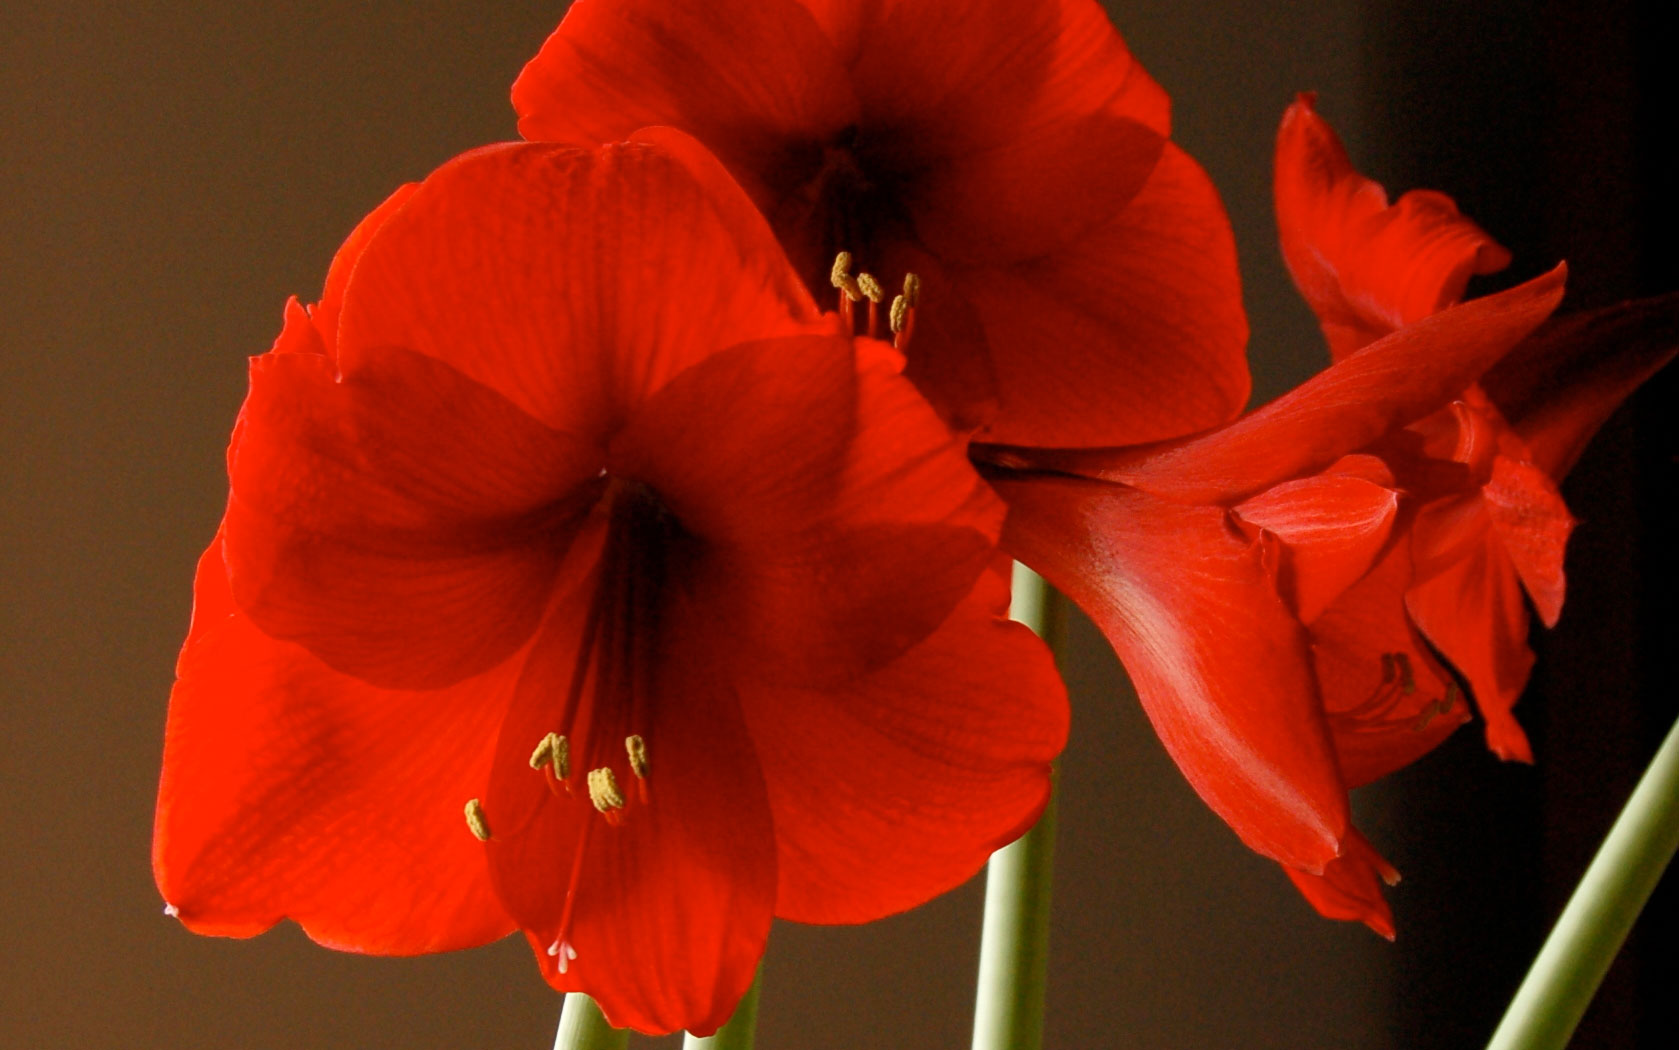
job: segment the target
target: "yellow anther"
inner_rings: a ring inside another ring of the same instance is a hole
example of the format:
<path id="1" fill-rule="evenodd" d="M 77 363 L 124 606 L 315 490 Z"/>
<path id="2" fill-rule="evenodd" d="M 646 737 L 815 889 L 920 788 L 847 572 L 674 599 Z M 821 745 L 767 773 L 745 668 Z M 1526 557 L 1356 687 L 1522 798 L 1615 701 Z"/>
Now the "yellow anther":
<path id="1" fill-rule="evenodd" d="M 877 279 L 872 275 L 865 272 L 857 274 L 856 281 L 863 296 L 873 303 L 880 303 L 884 297 L 884 290 Z"/>
<path id="2" fill-rule="evenodd" d="M 598 811 L 604 814 L 623 808 L 625 800 L 617 784 L 616 779 L 610 768 L 602 767 L 587 772 L 587 785 L 591 800 Z"/>
<path id="3" fill-rule="evenodd" d="M 902 333 L 906 328 L 910 308 L 905 296 L 899 295 L 893 299 L 889 312 L 889 328 L 894 333 Z"/>
<path id="4" fill-rule="evenodd" d="M 491 833 L 484 809 L 479 799 L 473 798 L 466 803 L 464 809 L 465 817 L 469 830 L 480 841 L 489 841 Z"/>
<path id="5" fill-rule="evenodd" d="M 645 779 L 648 771 L 648 763 L 646 746 L 643 737 L 637 734 L 626 737 L 625 744 L 631 770 L 638 779 Z"/>
<path id="6" fill-rule="evenodd" d="M 539 743 L 531 755 L 529 762 L 532 769 L 539 770 L 551 763 L 554 768 L 554 776 L 561 781 L 569 778 L 569 744 L 567 738 L 551 731 Z"/>
<path id="7" fill-rule="evenodd" d="M 864 297 L 858 279 L 850 273 L 852 258 L 851 253 L 842 251 L 837 256 L 831 271 L 830 279 L 833 286 L 842 291 L 852 302 L 861 301 Z"/>
<path id="8" fill-rule="evenodd" d="M 919 296 L 921 285 L 921 280 L 917 274 L 910 272 L 905 274 L 903 295 L 908 307 L 912 309 L 919 306 Z"/>

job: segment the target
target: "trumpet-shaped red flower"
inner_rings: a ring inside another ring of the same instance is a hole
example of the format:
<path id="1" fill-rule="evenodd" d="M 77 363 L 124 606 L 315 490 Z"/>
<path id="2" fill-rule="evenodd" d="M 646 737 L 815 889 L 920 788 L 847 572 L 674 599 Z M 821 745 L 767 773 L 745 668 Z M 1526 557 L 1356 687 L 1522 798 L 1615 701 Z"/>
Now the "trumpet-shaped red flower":
<path id="1" fill-rule="evenodd" d="M 1563 552 L 1574 523 L 1557 489 L 1561 464 L 1539 464 L 1490 399 L 1473 383 L 1448 406 L 1397 435 L 1383 452 L 1417 507 L 1384 575 L 1385 588 L 1402 591 L 1406 617 L 1460 672 L 1486 721 L 1488 745 L 1502 758 L 1532 761 L 1531 748 L 1511 712 L 1532 667 L 1524 591 L 1548 627 L 1559 617 L 1564 594 Z M 1414 190 L 1389 207 L 1383 189 L 1354 170 L 1338 137 L 1314 109 L 1314 97 L 1304 94 L 1288 109 L 1279 132 L 1276 163 L 1276 202 L 1283 257 L 1319 319 L 1336 360 L 1408 323 L 1422 319 L 1460 300 L 1470 275 L 1502 269 L 1510 256 L 1440 193 Z M 1326 649 L 1366 655 L 1392 645 L 1397 624 L 1390 615 L 1379 630 L 1370 622 L 1340 633 Z M 1362 783 L 1416 757 L 1404 749 L 1348 770 L 1352 782 Z M 1444 678 L 1432 667 L 1428 695 Z M 1426 666 L 1414 646 L 1411 665 Z M 1392 610 L 1391 593 L 1375 600 Z"/>
<path id="2" fill-rule="evenodd" d="M 1610 411 L 1679 348 L 1679 307 L 1668 297 L 1537 328 L 1562 297 L 1562 269 L 1496 296 L 1455 305 L 1470 274 L 1501 266 L 1507 257 L 1440 194 L 1412 193 L 1390 208 L 1381 189 L 1353 172 L 1342 149 L 1304 97 L 1285 116 L 1278 153 L 1278 211 L 1286 257 L 1300 287 L 1319 315 L 1336 360 L 1330 369 L 1254 414 L 1211 433 L 1146 449 L 1065 452 L 985 450 L 1011 508 L 1005 542 L 1091 612 L 1119 652 L 1164 743 L 1197 791 L 1257 851 L 1276 859 L 1311 903 L 1330 917 L 1356 919 L 1391 937 L 1392 916 L 1379 887 L 1398 875 L 1348 822 L 1346 791 L 1422 756 L 1468 717 L 1461 682 L 1475 695 L 1495 750 L 1520 756 L 1526 745 L 1508 710 L 1527 673 L 1525 590 L 1549 623 L 1561 604 L 1561 551 L 1571 523 L 1554 486 Z"/>
<path id="3" fill-rule="evenodd" d="M 1278 861 L 1325 915 L 1361 919 L 1388 936 L 1394 927 L 1378 885 L 1396 874 L 1350 824 L 1344 766 L 1366 773 L 1401 749 L 1413 757 L 1461 718 L 1461 706 L 1442 710 L 1445 691 L 1431 693 L 1435 663 L 1403 624 L 1402 595 L 1392 587 L 1388 554 L 1409 513 L 1387 465 L 1373 453 L 1409 424 L 1429 415 L 1514 347 L 1553 310 L 1563 291 L 1561 269 L 1509 292 L 1455 307 L 1378 341 L 1256 412 L 1212 433 L 1146 449 L 1000 452 L 991 458 L 1025 473 L 993 479 L 1011 508 L 1004 544 L 1080 604 L 1114 644 L 1163 743 L 1197 792 L 1255 850 Z M 1334 644 L 1342 635 L 1383 638 L 1380 650 Z"/>
<path id="4" fill-rule="evenodd" d="M 251 387 L 229 450 L 231 495 L 221 532 L 199 565 L 194 616 L 171 702 L 153 858 L 170 911 L 195 931 L 246 936 L 291 916 L 322 944 L 399 955 L 467 946 L 522 928 L 553 986 L 590 992 L 614 1023 L 652 1032 L 716 1029 L 751 981 L 773 915 L 813 922 L 860 922 L 915 905 L 965 878 L 1039 814 L 1066 727 L 1064 695 L 1044 647 L 1003 615 L 1007 588 L 992 568 L 1003 509 L 884 344 L 850 338 L 818 312 L 760 217 L 701 150 L 634 142 L 590 152 L 534 144 L 489 148 L 458 159 L 386 203 L 346 243 L 312 312 L 292 303 L 274 351 L 252 360 Z"/>
<path id="5" fill-rule="evenodd" d="M 702 140 L 751 194 L 814 294 L 830 294 L 830 265 L 842 249 L 877 274 L 920 273 L 933 293 L 919 310 L 906 373 L 949 421 L 990 441 L 1029 445 L 1115 445 L 1163 439 L 1218 425 L 1238 413 L 1248 397 L 1244 322 L 1230 228 L 1217 195 L 1195 162 L 1170 142 L 1167 98 L 1130 55 L 1096 0 L 872 0 L 579 0 L 513 87 L 521 134 L 530 139 L 590 145 L 621 139 L 647 125 L 673 125 Z"/>

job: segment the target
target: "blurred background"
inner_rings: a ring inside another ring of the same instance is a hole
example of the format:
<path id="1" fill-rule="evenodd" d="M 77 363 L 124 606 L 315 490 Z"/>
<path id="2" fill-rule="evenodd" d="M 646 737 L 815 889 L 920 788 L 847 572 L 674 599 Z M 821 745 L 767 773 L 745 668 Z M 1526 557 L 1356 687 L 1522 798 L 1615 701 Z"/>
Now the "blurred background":
<path id="1" fill-rule="evenodd" d="M 545 1048 L 560 1009 L 519 939 L 449 956 L 387 961 L 318 949 L 288 924 L 250 942 L 196 938 L 165 917 L 148 868 L 151 815 L 173 659 L 186 629 L 192 563 L 213 532 L 226 492 L 221 455 L 245 385 L 245 358 L 269 347 L 287 295 L 315 298 L 332 252 L 357 219 L 395 187 L 467 148 L 515 134 L 507 87 L 563 13 L 561 3 L 117 1 L 68 4 L 9 2 L 0 11 L 0 350 L 4 690 L 0 711 L 0 1048 Z M 1193 795 L 1166 758 L 1100 638 L 1075 617 L 1067 628 L 1075 729 L 1063 771 L 1047 1046 L 1466 1048 L 1483 1042 L 1575 880 L 1675 713 L 1675 458 L 1679 383 L 1670 371 L 1611 422 L 1565 488 L 1581 526 L 1570 549 L 1570 598 L 1559 629 L 1539 638 L 1540 669 L 1518 712 L 1536 743 L 1537 767 L 1502 766 L 1483 750 L 1478 727 L 1356 800 L 1365 830 L 1406 876 L 1393 893 L 1398 942 L 1315 917 L 1271 864 L 1249 853 Z M 1439 187 L 1515 252 L 1516 264 L 1483 292 L 1569 260 L 1574 307 L 1679 288 L 1671 5 L 1647 2 L 1125 0 L 1109 6 L 1134 51 L 1174 98 L 1176 138 L 1207 166 L 1233 213 L 1252 320 L 1257 398 L 1271 398 L 1323 364 L 1318 335 L 1277 259 L 1268 193 L 1272 134 L 1293 92 L 1313 88 L 1361 167 L 1392 189 Z M 967 1046 L 983 877 L 918 911 L 861 929 L 777 926 L 768 952 L 760 1043 L 764 1050 Z M 1679 1000 L 1659 967 L 1679 962 L 1679 888 L 1669 876 L 1573 1045 L 1580 1047 L 1671 1047 Z"/>

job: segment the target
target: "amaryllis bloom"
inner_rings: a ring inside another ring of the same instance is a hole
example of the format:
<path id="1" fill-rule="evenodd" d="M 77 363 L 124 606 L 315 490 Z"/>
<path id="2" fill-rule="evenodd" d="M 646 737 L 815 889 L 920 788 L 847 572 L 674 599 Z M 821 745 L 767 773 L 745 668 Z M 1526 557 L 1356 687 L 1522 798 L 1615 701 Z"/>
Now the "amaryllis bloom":
<path id="1" fill-rule="evenodd" d="M 1318 648 L 1328 664 L 1367 663 L 1371 652 L 1393 652 L 1400 685 L 1452 715 L 1457 688 L 1422 646 L 1399 644 L 1418 632 L 1457 669 L 1484 718 L 1489 745 L 1502 758 L 1532 761 L 1531 748 L 1511 712 L 1532 667 L 1524 592 L 1548 627 L 1560 616 L 1564 592 L 1563 553 L 1574 521 L 1556 488 L 1566 464 L 1539 462 L 1480 387 L 1472 384 L 1448 405 L 1396 435 L 1381 451 L 1416 509 L 1376 580 L 1348 599 L 1360 613 L 1339 616 Z M 1277 140 L 1275 191 L 1280 240 L 1290 272 L 1322 324 L 1334 361 L 1460 300 L 1470 275 L 1494 272 L 1508 263 L 1509 255 L 1437 191 L 1411 191 L 1390 207 L 1384 189 L 1354 170 L 1337 135 L 1315 111 L 1312 95 L 1303 95 L 1286 111 Z M 1350 782 L 1361 784 L 1411 760 L 1435 742 L 1412 736 L 1413 748 L 1357 744 L 1358 754 L 1343 756 Z M 1326 704 L 1338 711 L 1375 692 L 1351 667 L 1337 666 L 1326 678 Z M 1349 740 L 1370 736 L 1367 727 L 1349 726 Z"/>
<path id="2" fill-rule="evenodd" d="M 230 498 L 221 531 L 199 565 L 194 618 L 171 701 L 154 849 L 155 876 L 172 912 L 193 930 L 246 937 L 289 916 L 327 946 L 393 955 L 459 948 L 523 929 L 550 984 L 593 994 L 611 1021 L 650 1032 L 715 1030 L 751 982 L 773 915 L 809 922 L 860 922 L 905 909 L 961 882 L 1039 815 L 1066 729 L 1065 697 L 1044 646 L 1007 619 L 995 548 L 1004 509 L 884 344 L 844 336 L 815 306 L 750 203 L 698 147 L 637 142 L 591 151 L 517 144 L 472 152 L 392 198 L 349 238 L 313 311 L 292 303 L 274 350 L 252 360 L 251 387 L 229 450 Z"/>
<path id="3" fill-rule="evenodd" d="M 1524 587 L 1549 620 L 1561 600 L 1561 553 L 1570 523 L 1553 486 L 1614 407 L 1679 348 L 1679 309 L 1669 300 L 1635 304 L 1537 329 L 1562 298 L 1563 268 L 1504 293 L 1454 306 L 1471 271 L 1504 262 L 1501 252 L 1439 195 L 1409 195 L 1395 206 L 1347 167 L 1344 154 L 1303 99 L 1286 117 L 1279 150 L 1278 207 L 1287 258 L 1337 353 L 1331 368 L 1261 410 L 1211 433 L 1144 450 L 986 450 L 1011 509 L 1005 542 L 1087 609 L 1115 645 L 1162 740 L 1197 791 L 1257 852 L 1275 858 L 1318 911 L 1393 935 L 1392 916 L 1380 890 L 1398 874 L 1348 822 L 1346 791 L 1418 758 L 1468 717 L 1466 691 L 1485 714 L 1494 745 L 1513 739 L 1503 656 L 1516 647 L 1526 661 Z"/>
<path id="4" fill-rule="evenodd" d="M 648 125 L 672 125 L 700 139 L 721 159 L 768 219 L 812 294 L 890 298 L 902 274 L 918 273 L 929 291 L 919 310 L 906 373 L 949 421 L 990 441 L 1021 445 L 1101 446 L 1153 441 L 1211 427 L 1236 416 L 1247 400 L 1246 332 L 1230 228 L 1217 194 L 1197 164 L 1169 140 L 1168 98 L 1135 61 L 1095 0 L 579 0 L 513 86 L 520 131 L 527 139 L 589 145 L 619 140 Z M 830 271 L 841 250 L 878 282 Z"/>
<path id="5" fill-rule="evenodd" d="M 1401 597 L 1391 592 L 1391 606 L 1340 605 L 1366 582 L 1379 595 L 1386 557 L 1408 511 L 1385 463 L 1373 451 L 1406 425 L 1437 410 L 1528 335 L 1555 307 L 1562 293 L 1561 269 L 1508 292 L 1458 306 L 1378 341 L 1242 420 L 1204 435 L 1144 449 L 985 452 L 1006 467 L 993 481 L 1011 507 L 1004 543 L 1086 610 L 1114 646 L 1167 750 L 1201 797 L 1256 851 L 1280 862 L 1319 910 L 1334 917 L 1361 919 L 1386 936 L 1394 931 L 1379 885 L 1397 874 L 1351 824 L 1341 757 L 1436 741 L 1462 712 L 1418 688 L 1428 668 L 1409 645 L 1364 653 L 1350 670 L 1318 658 L 1319 626 L 1357 634 L 1367 616 L 1387 631 Z M 1326 689 L 1324 673 L 1368 681 L 1365 694 L 1333 710 L 1325 699 L 1348 695 L 1339 678 Z"/>

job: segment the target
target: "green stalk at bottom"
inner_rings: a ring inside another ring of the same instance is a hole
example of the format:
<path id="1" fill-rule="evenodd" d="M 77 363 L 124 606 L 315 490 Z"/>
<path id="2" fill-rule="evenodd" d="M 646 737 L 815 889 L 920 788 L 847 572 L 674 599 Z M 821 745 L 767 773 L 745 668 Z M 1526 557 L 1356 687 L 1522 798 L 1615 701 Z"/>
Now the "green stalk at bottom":
<path id="1" fill-rule="evenodd" d="M 1621 945 L 1679 845 L 1679 726 L 1676 722 L 1615 823 L 1556 924 L 1489 1043 L 1489 1050 L 1561 1050 L 1566 1046 Z"/>
<path id="2" fill-rule="evenodd" d="M 729 1021 L 712 1036 L 701 1037 L 686 1034 L 683 1045 L 684 1050 L 752 1050 L 758 1011 L 762 973 L 761 969 Z"/>
<path id="3" fill-rule="evenodd" d="M 1055 800 L 1053 795 L 1040 821 L 1025 836 L 994 854 L 989 863 L 972 1050 L 1037 1050 L 1041 1046 L 1046 997 L 1051 885 L 1055 824 Z"/>
<path id="4" fill-rule="evenodd" d="M 1049 930 L 1055 826 L 1055 800 L 1052 794 L 1043 816 L 1025 836 L 991 856 L 988 869 L 972 1050 L 1037 1050 L 1041 1048 L 1047 980 Z M 1045 636 L 1049 590 L 1043 580 L 1024 566 L 1015 564 L 1011 616 Z"/>
<path id="5" fill-rule="evenodd" d="M 573 992 L 566 995 L 559 1025 L 554 1044 L 554 1050 L 623 1050 L 628 1046 L 629 1030 L 612 1028 L 590 996 L 581 993 Z"/>

